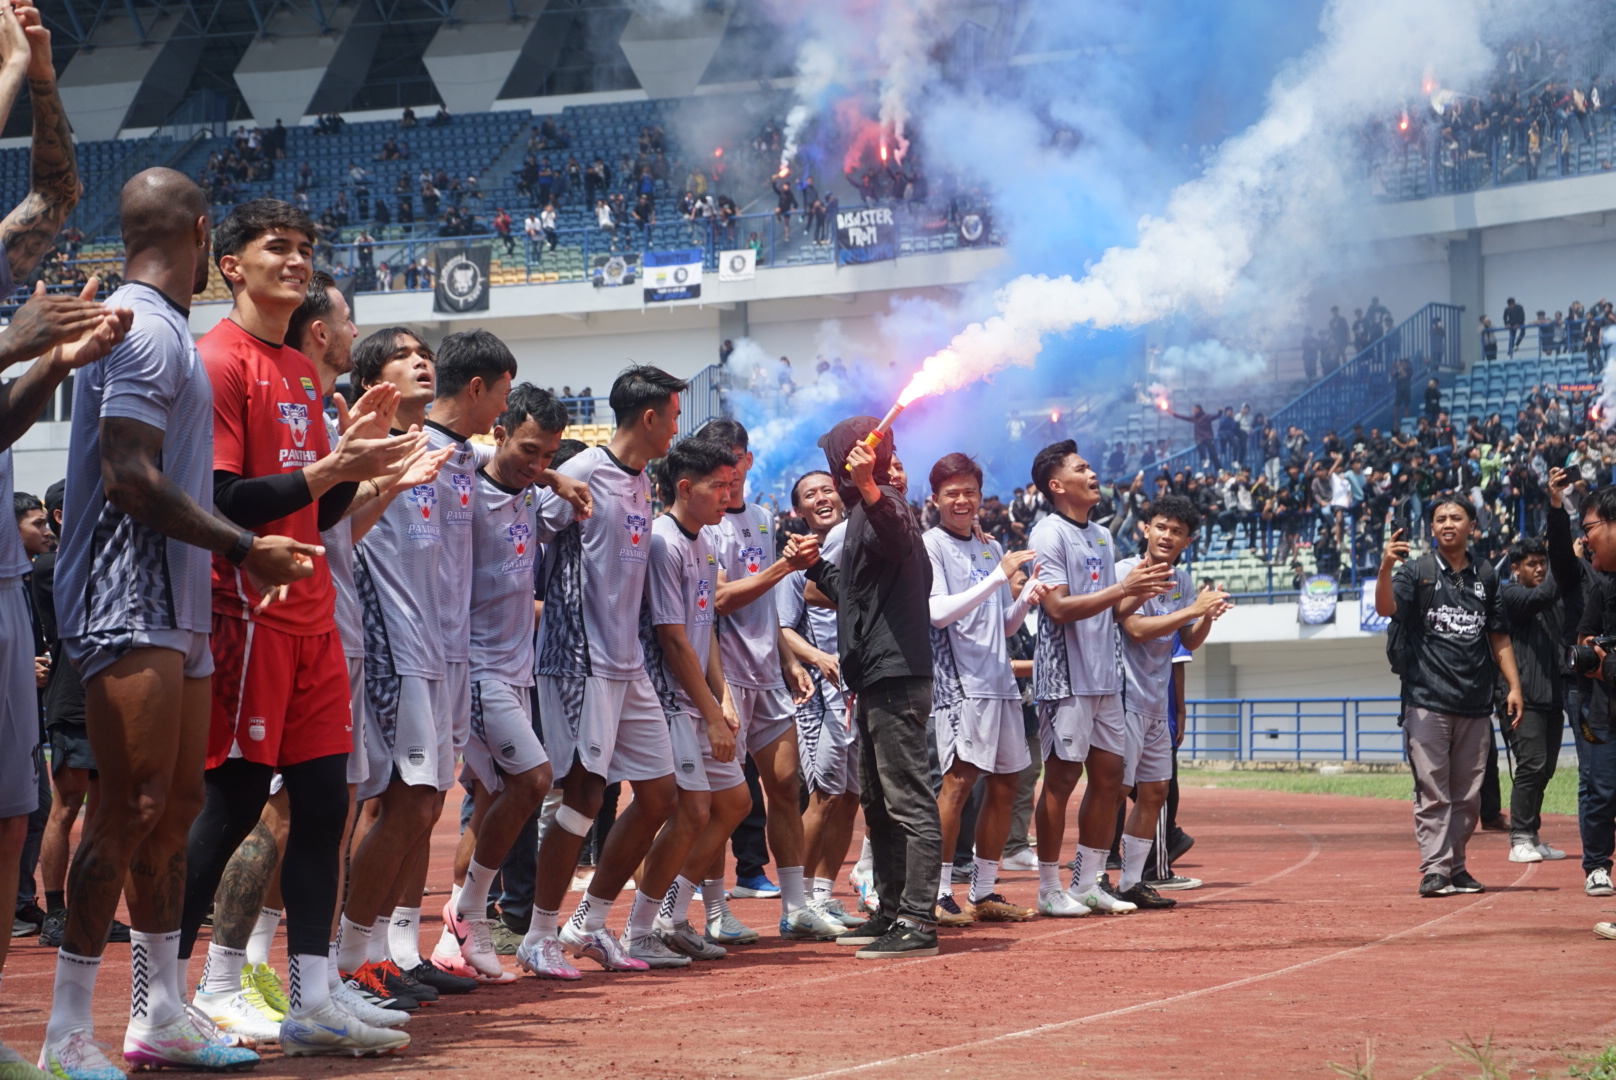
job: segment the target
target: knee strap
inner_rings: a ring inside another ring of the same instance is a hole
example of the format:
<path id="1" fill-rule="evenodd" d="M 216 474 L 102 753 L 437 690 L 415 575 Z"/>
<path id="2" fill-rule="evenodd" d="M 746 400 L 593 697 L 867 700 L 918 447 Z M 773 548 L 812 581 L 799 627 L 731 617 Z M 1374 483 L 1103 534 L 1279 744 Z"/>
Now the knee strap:
<path id="1" fill-rule="evenodd" d="M 572 834 L 582 837 L 587 835 L 594 823 L 594 819 L 564 804 L 558 808 L 555 820 L 557 825 Z"/>

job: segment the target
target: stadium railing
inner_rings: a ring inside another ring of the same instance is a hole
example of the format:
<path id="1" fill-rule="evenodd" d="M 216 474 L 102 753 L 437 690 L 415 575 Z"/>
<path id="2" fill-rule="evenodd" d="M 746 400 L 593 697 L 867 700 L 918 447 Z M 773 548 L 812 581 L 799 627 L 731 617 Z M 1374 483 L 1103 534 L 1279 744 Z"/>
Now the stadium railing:
<path id="1" fill-rule="evenodd" d="M 1360 697 L 1356 698 L 1313 698 L 1195 699 L 1186 701 L 1187 723 L 1180 754 L 1189 760 L 1285 761 L 1334 760 L 1367 761 L 1406 761 L 1399 718 L 1402 705 L 1397 697 Z"/>

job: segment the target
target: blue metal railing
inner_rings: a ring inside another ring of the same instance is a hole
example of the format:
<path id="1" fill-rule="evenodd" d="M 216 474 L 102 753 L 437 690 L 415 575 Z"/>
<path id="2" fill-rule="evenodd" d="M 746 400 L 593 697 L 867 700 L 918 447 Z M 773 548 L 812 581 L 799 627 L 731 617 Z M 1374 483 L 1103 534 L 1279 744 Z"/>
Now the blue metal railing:
<path id="1" fill-rule="evenodd" d="M 1297 761 L 1312 760 L 1405 761 L 1401 729 L 1396 723 L 1402 707 L 1397 697 L 1360 698 L 1242 699 L 1207 699 L 1187 701 L 1187 725 L 1181 753 L 1189 759 L 1226 759 L 1246 761 Z"/>

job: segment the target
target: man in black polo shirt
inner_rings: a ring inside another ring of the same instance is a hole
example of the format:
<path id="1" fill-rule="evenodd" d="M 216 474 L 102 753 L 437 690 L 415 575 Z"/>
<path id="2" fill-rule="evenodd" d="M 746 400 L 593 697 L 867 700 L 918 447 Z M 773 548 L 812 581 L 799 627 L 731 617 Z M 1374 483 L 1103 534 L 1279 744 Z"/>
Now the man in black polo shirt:
<path id="1" fill-rule="evenodd" d="M 1449 493 L 1432 501 L 1431 535 L 1437 550 L 1398 567 L 1408 556 L 1410 546 L 1399 529 L 1387 543 L 1376 586 L 1376 611 L 1396 622 L 1402 647 L 1396 651 L 1402 690 L 1405 745 L 1415 779 L 1415 832 L 1421 855 L 1420 895 L 1429 897 L 1485 891 L 1465 867 L 1465 848 L 1477 825 L 1486 754 L 1493 753 L 1491 716 L 1496 675 L 1501 672 L 1507 685 L 1507 710 L 1511 723 L 1518 723 L 1523 712 L 1523 698 L 1497 578 L 1489 564 L 1472 562 L 1467 546 L 1475 526 L 1475 509 L 1461 497 Z"/>

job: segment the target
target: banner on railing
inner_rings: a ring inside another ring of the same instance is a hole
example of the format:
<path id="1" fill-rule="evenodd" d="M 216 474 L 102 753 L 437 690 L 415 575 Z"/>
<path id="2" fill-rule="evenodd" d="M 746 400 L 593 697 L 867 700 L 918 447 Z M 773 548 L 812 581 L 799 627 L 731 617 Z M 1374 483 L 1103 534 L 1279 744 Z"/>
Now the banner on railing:
<path id="1" fill-rule="evenodd" d="M 703 251 L 699 247 L 677 251 L 645 253 L 643 264 L 644 298 L 646 302 L 659 302 L 696 299 L 700 298 L 703 263 Z"/>
<path id="2" fill-rule="evenodd" d="M 489 310 L 489 272 L 492 246 L 485 244 L 471 245 L 438 247 L 435 252 L 436 278 L 433 308 L 434 312 L 456 314 Z"/>
<path id="3" fill-rule="evenodd" d="M 611 287 L 636 284 L 639 274 L 639 255 L 635 253 L 593 255 L 591 266 L 591 282 L 597 287 Z"/>
<path id="4" fill-rule="evenodd" d="M 959 237 L 962 244 L 971 246 L 987 243 L 991 234 L 991 219 L 985 211 L 971 210 L 962 215 L 959 221 Z"/>
<path id="5" fill-rule="evenodd" d="M 751 247 L 742 249 L 720 252 L 718 258 L 720 282 L 735 282 L 753 280 L 756 274 L 756 253 Z"/>
<path id="6" fill-rule="evenodd" d="M 1330 576 L 1319 574 L 1310 577 L 1304 582 L 1298 598 L 1298 622 L 1305 625 L 1321 625 L 1333 623 L 1335 619 L 1339 588 L 1336 580 Z"/>
<path id="7" fill-rule="evenodd" d="M 847 265 L 894 259 L 897 255 L 897 229 L 891 209 L 886 207 L 868 207 L 837 212 L 836 229 L 839 265 Z"/>
<path id="8" fill-rule="evenodd" d="M 1367 578 L 1362 581 L 1360 605 L 1360 631 L 1366 633 L 1382 633 L 1386 631 L 1390 621 L 1389 617 L 1378 614 L 1373 600 L 1378 578 Z"/>

